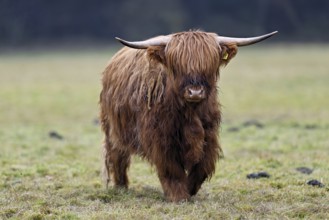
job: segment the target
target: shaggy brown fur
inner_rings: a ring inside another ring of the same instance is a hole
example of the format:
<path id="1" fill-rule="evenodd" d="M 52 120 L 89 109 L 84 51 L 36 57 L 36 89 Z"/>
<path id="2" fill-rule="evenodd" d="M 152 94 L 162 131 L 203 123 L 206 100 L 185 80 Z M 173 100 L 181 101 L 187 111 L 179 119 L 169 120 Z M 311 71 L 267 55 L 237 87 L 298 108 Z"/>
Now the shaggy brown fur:
<path id="1" fill-rule="evenodd" d="M 186 200 L 197 193 L 203 182 L 215 172 L 215 165 L 221 153 L 221 149 L 218 139 L 219 127 L 221 119 L 220 105 L 218 101 L 216 84 L 219 77 L 219 67 L 227 64 L 237 51 L 236 46 L 218 45 L 215 39 L 215 34 L 198 31 L 191 31 L 174 34 L 167 46 L 153 46 L 143 50 L 124 47 L 113 57 L 103 74 L 103 88 L 100 95 L 100 103 L 101 109 L 100 116 L 102 128 L 105 134 L 104 148 L 105 176 L 108 185 L 111 175 L 117 187 L 128 187 L 127 170 L 130 164 L 131 154 L 139 154 L 155 166 L 166 197 L 168 201 L 177 201 Z M 201 87 L 205 89 L 206 98 L 198 103 L 187 102 L 184 98 L 186 87 Z"/>

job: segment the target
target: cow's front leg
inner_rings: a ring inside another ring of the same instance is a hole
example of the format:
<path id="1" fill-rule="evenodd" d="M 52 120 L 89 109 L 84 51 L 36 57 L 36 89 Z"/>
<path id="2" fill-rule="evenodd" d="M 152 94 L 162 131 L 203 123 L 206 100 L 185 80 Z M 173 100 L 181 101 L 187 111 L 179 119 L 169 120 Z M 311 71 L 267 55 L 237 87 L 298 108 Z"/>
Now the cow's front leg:
<path id="1" fill-rule="evenodd" d="M 194 165 L 189 173 L 188 178 L 188 189 L 190 196 L 194 196 L 199 190 L 204 181 L 205 181 L 210 174 L 204 170 L 202 161 L 201 163 Z M 214 172 L 210 170 L 208 170 L 211 172 Z"/>
<path id="2" fill-rule="evenodd" d="M 199 190 L 204 181 L 212 175 L 215 171 L 216 163 L 221 153 L 221 149 L 217 139 L 216 135 L 212 135 L 214 136 L 209 136 L 206 138 L 206 142 L 204 146 L 204 155 L 202 159 L 190 169 L 188 175 L 187 179 L 188 183 L 187 182 L 189 194 L 192 196 L 196 194 Z"/>
<path id="3" fill-rule="evenodd" d="M 157 166 L 158 174 L 164 193 L 165 196 L 168 201 L 173 202 L 186 201 L 190 199 L 190 195 L 187 188 L 187 179 L 186 174 L 184 168 L 175 162 L 167 162 L 169 163 L 158 165 Z"/>

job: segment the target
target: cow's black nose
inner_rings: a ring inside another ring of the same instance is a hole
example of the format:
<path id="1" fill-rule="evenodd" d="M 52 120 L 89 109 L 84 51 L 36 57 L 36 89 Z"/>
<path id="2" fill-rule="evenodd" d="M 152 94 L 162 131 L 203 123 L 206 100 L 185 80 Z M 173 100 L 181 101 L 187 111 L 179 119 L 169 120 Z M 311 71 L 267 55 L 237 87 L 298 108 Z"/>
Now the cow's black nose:
<path id="1" fill-rule="evenodd" d="M 205 92 L 203 87 L 196 88 L 192 87 L 189 88 L 188 87 L 185 93 L 185 99 L 189 102 L 199 102 L 205 98 Z"/>
<path id="2" fill-rule="evenodd" d="M 189 88 L 188 91 L 189 96 L 192 97 L 198 97 L 203 93 L 203 89 L 201 88 L 202 89 L 197 89 Z"/>

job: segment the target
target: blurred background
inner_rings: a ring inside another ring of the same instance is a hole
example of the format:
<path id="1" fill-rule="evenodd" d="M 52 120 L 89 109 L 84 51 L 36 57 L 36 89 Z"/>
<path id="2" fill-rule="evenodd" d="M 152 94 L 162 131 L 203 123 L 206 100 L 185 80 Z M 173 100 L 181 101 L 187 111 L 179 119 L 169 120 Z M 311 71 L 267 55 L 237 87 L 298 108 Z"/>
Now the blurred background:
<path id="1" fill-rule="evenodd" d="M 247 1 L 243 0 L 220 1 L 216 0 L 168 0 L 164 1 L 148 0 L 119 0 L 58 0 L 54 1 L 36 0 L 0 0 L 0 47 L 20 47 L 30 45 L 48 46 L 61 44 L 66 45 L 104 44 L 111 43 L 116 35 L 131 40 L 137 40 L 151 37 L 157 35 L 192 29 L 200 29 L 211 32 L 215 32 L 221 35 L 240 36 L 256 35 L 276 30 L 280 30 L 280 36 L 273 39 L 274 41 L 321 42 L 329 42 L 329 0 L 251 0 Z"/>
<path id="2" fill-rule="evenodd" d="M 0 0 L 0 196 L 0 219 L 86 219 L 149 219 L 151 213 L 166 219 L 182 218 L 187 219 L 297 219 L 329 219 L 329 174 L 329 95 L 329 0 L 118 0 Z M 225 157 L 210 182 L 205 184 L 194 202 L 185 204 L 179 209 L 163 203 L 160 183 L 148 164 L 136 158 L 131 168 L 131 192 L 115 194 L 113 190 L 106 193 L 100 178 L 102 134 L 98 120 L 102 73 L 111 57 L 122 45 L 114 40 L 116 36 L 133 41 L 190 29 L 198 29 L 223 35 L 237 37 L 255 36 L 278 30 L 279 34 L 261 43 L 248 47 L 239 48 L 238 54 L 221 73 L 218 92 L 222 106 L 223 118 L 220 135 Z M 272 176 L 267 180 L 257 182 L 246 180 L 246 174 L 265 170 Z M 323 183 L 327 188 L 307 188 L 306 182 L 314 178 Z M 299 174 L 294 169 L 298 167 L 308 167 L 315 171 L 310 175 Z"/>

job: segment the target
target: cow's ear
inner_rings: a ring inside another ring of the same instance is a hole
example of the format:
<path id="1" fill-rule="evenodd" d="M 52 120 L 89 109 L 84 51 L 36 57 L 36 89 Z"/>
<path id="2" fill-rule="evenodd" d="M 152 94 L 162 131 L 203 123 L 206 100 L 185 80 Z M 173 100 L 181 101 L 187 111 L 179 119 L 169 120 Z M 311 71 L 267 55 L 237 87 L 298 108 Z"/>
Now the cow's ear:
<path id="1" fill-rule="evenodd" d="M 153 61 L 157 61 L 163 64 L 167 63 L 166 62 L 165 55 L 165 46 L 152 46 L 147 49 L 147 52 L 149 59 Z"/>
<path id="2" fill-rule="evenodd" d="M 220 56 L 221 54 L 221 65 L 225 66 L 226 65 L 228 64 L 233 57 L 237 54 L 238 48 L 236 45 L 220 45 L 221 49 Z"/>

